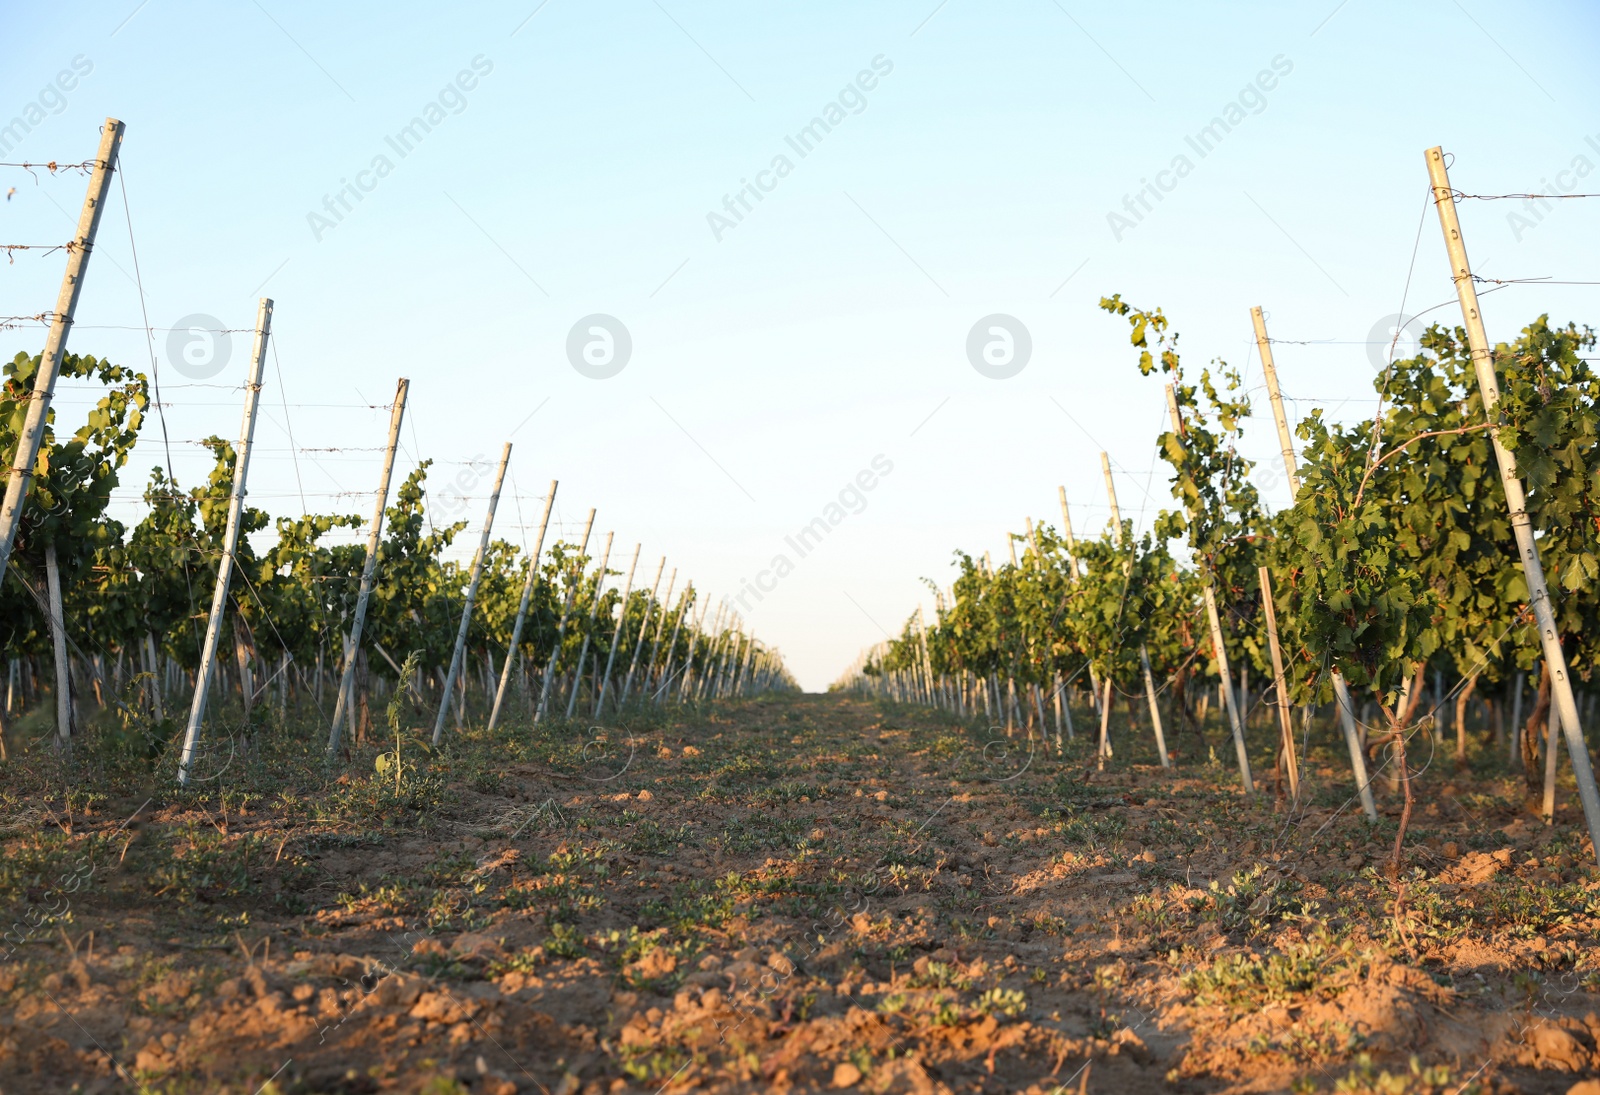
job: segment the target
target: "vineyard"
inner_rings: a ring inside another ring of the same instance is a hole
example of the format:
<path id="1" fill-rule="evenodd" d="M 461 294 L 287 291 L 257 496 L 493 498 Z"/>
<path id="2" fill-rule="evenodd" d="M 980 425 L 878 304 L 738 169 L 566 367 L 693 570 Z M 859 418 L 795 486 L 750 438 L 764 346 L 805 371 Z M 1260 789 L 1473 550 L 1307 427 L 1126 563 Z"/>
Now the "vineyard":
<path id="1" fill-rule="evenodd" d="M 1153 440 L 1170 492 L 1150 522 L 1123 517 L 1115 459 L 1100 455 L 1110 522 L 1075 531 L 1066 488 L 1010 535 L 1007 557 L 957 550 L 954 579 L 821 694 L 804 695 L 782 658 L 731 606 L 586 518 L 578 537 L 551 535 L 555 480 L 528 545 L 495 534 L 514 446 L 483 470 L 482 520 L 439 520 L 429 459 L 393 482 L 412 383 L 398 379 L 371 513 L 272 514 L 249 499 L 276 301 L 259 300 L 237 436 L 210 435 L 207 479 L 181 484 L 168 461 L 148 472 L 136 522 L 111 517 L 113 492 L 165 435 L 159 374 L 67 347 L 117 167 L 123 124 L 108 118 L 96 158 L 76 166 L 88 189 L 43 350 L 5 366 L 0 441 L 10 469 L 0 520 L 0 898 L 8 925 L 0 966 L 0 1092 L 315 1092 L 1012 1091 L 1580 1092 L 1600 1070 L 1600 803 L 1585 737 L 1600 691 L 1600 385 L 1591 328 L 1537 314 L 1507 341 L 1489 342 L 1456 207 L 1486 196 L 1454 189 L 1440 148 L 1427 151 L 1430 193 L 1452 270 L 1414 269 L 1417 284 L 1452 282 L 1462 323 L 1436 315 L 1415 357 L 1392 356 L 1374 380 L 1377 412 L 1353 423 L 1310 409 L 1292 432 L 1263 310 L 1248 313 L 1265 382 L 1264 409 L 1236 365 L 1185 363 L 1173 316 L 1112 294 L 1099 317 L 1128 337 L 1128 369 L 1164 388 L 1169 427 Z M 1268 414 L 1294 504 L 1269 513 L 1241 442 Z M 58 380 L 93 388 L 96 404 L 77 428 L 52 403 Z"/>
<path id="2" fill-rule="evenodd" d="M 647 592 L 636 549 L 626 571 L 611 569 L 613 537 L 591 558 L 592 509 L 579 542 L 543 545 L 558 484 L 551 482 L 532 553 L 491 535 L 512 446 L 503 450 L 474 558 L 466 567 L 442 558 L 468 521 L 434 527 L 426 503 L 428 460 L 421 463 L 386 503 L 410 384 L 397 385 L 377 506 L 364 549 L 323 545 L 330 530 L 363 526 L 359 515 L 310 515 L 276 520 L 277 541 L 259 552 L 247 537 L 270 526 L 269 514 L 246 504 L 246 478 L 263 383 L 273 301 L 259 303 L 239 443 L 214 436 L 204 442 L 216 460 L 206 484 L 185 489 L 158 466 L 143 491 L 148 514 L 130 530 L 104 513 L 150 410 L 151 376 L 89 356 L 65 353 L 65 342 L 114 170 L 124 127 L 108 119 L 46 350 L 9 363 L 0 408 L 0 448 L 15 453 L 0 528 L 0 573 L 14 576 L 5 593 L 6 719 L 52 695 L 54 749 L 69 760 L 79 737 L 101 753 L 143 755 L 157 768 L 172 760 L 178 784 L 189 786 L 207 756 L 215 767 L 230 764 L 238 749 L 202 743 L 201 727 L 208 710 L 251 739 L 256 729 L 316 718 L 328 725 L 328 759 L 349 761 L 345 730 L 362 746 L 374 735 L 373 710 L 389 698 L 438 711 L 429 745 L 440 747 L 447 722 L 459 730 L 481 705 L 491 730 L 510 699 L 536 723 L 552 715 L 601 721 L 628 708 L 747 695 L 793 686 L 775 655 L 742 631 L 722 605 L 708 628 L 691 581 L 673 601 L 674 573 L 663 595 L 664 557 Z M 58 377 L 93 378 L 108 389 L 80 430 L 58 438 L 49 404 Z M 183 734 L 172 709 L 175 699 L 189 707 Z M 24 718 L 10 733 L 40 737 Z M 0 722 L 0 758 L 8 729 Z"/>

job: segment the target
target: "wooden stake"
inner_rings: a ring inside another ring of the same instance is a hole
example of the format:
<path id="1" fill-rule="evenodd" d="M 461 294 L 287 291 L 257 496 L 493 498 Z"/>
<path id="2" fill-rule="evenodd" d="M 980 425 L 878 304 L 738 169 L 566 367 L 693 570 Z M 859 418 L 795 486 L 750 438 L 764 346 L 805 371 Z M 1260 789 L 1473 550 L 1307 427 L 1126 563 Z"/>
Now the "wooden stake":
<path id="1" fill-rule="evenodd" d="M 601 714 L 605 698 L 608 693 L 617 648 L 623 641 L 628 599 L 631 593 L 634 574 L 642 548 L 642 544 L 637 546 L 629 568 L 622 593 L 617 626 L 606 662 L 601 685 L 596 701 L 594 716 L 598 719 Z M 641 622 L 641 636 L 644 629 Z"/>
<path id="2" fill-rule="evenodd" d="M 68 247 L 65 273 L 39 367 L 30 389 L 26 412 L 0 510 L 0 584 L 4 578 L 21 523 L 30 479 L 34 474 L 40 448 L 48 426 L 50 406 L 94 242 L 119 153 L 124 127 L 120 120 L 106 118 L 76 233 Z"/>
<path id="3" fill-rule="evenodd" d="M 616 710 L 620 713 L 625 706 L 634 680 L 646 636 L 649 630 L 650 617 L 657 604 L 656 598 L 659 591 L 662 576 L 665 571 L 666 557 L 663 555 L 649 595 L 645 602 L 644 609 L 629 666 L 616 705 Z M 670 597 L 670 583 L 667 596 Z"/>
<path id="4" fill-rule="evenodd" d="M 62 595 L 56 544 L 52 541 L 46 544 L 44 551 L 47 583 L 47 604 L 54 662 L 56 711 L 56 747 L 64 753 L 71 751 L 73 735 L 73 712 L 70 664 L 65 629 Z"/>
<path id="5" fill-rule="evenodd" d="M 1203 593 L 1214 651 L 1222 683 L 1221 690 L 1236 750 L 1236 756 L 1243 786 L 1247 795 L 1254 795 L 1254 786 L 1247 753 L 1242 722 L 1231 680 L 1228 657 L 1215 596 L 1213 578 L 1202 559 Z M 1165 388 L 1173 432 L 1181 437 L 1185 432 L 1173 385 L 1169 383 Z M 1193 511 L 1186 505 L 1191 522 L 1193 518 Z"/>
<path id="6" fill-rule="evenodd" d="M 1111 681 L 1108 677 L 1103 687 L 1103 696 L 1101 700 L 1101 717 L 1098 748 L 1097 753 L 1097 770 L 1103 770 L 1106 759 L 1112 755 L 1112 748 L 1109 739 L 1109 719 L 1111 711 Z"/>
<path id="7" fill-rule="evenodd" d="M 1481 398 L 1489 421 L 1497 424 L 1490 433 L 1529 595 L 1552 680 L 1552 695 L 1568 749 L 1595 856 L 1600 860 L 1600 800 L 1559 635 L 1521 481 L 1512 457 L 1501 439 L 1497 409 L 1499 393 L 1491 346 L 1484 326 L 1441 147 L 1435 146 L 1424 154 L 1469 341 Z"/>
<path id="8" fill-rule="evenodd" d="M 373 519 L 370 527 L 362 576 L 347 644 L 347 655 L 329 735 L 327 753 L 330 760 L 337 755 L 340 744 L 341 721 L 347 707 L 352 703 L 356 666 L 353 654 L 359 648 L 375 576 L 381 540 L 382 523 L 387 503 L 397 447 L 409 386 L 408 378 L 399 378 L 391 412 L 391 420 Z"/>
<path id="9" fill-rule="evenodd" d="M 653 696 L 658 704 L 664 700 L 671 681 L 671 666 L 674 659 L 675 650 L 685 617 L 693 603 L 694 588 L 691 580 L 687 585 L 680 599 L 679 606 L 675 614 L 673 630 L 665 650 L 666 659 L 660 674 L 660 679 Z"/>
<path id="10" fill-rule="evenodd" d="M 178 770 L 179 786 L 187 787 L 204 716 L 239 538 L 244 496 L 262 383 L 265 352 L 270 335 L 273 301 L 263 297 L 259 302 L 251 364 L 245 387 L 245 399 L 239 444 L 237 449 L 222 549 L 207 630 L 201 651 L 199 667 Z"/>
<path id="11" fill-rule="evenodd" d="M 1559 751 L 1556 736 L 1561 726 L 1559 709 L 1553 702 L 1548 709 L 1545 739 L 1545 763 L 1541 814 L 1544 822 L 1548 826 L 1553 825 L 1556 796 L 1556 786 Z"/>
<path id="12" fill-rule="evenodd" d="M 1163 769 L 1171 767 L 1164 739 L 1164 732 L 1158 705 L 1158 700 L 1146 644 L 1141 642 L 1140 649 L 1141 667 L 1159 756 Z M 1112 472 L 1107 454 L 1102 451 L 1101 460 L 1111 512 L 1114 534 L 1114 544 L 1120 547 L 1122 542 L 1122 525 Z M 1064 502 L 1064 487 L 1062 491 Z"/>
<path id="13" fill-rule="evenodd" d="M 535 709 L 533 722 L 537 725 L 544 717 L 561 653 L 571 610 L 574 606 L 578 592 L 584 583 L 582 561 L 591 533 L 597 510 L 590 508 L 577 553 L 578 565 L 572 575 L 563 605 L 553 646 L 545 665 L 538 704 Z"/>
<path id="14" fill-rule="evenodd" d="M 1066 546 L 1069 580 L 1075 586 L 1080 580 L 1079 566 L 1075 551 L 1075 540 L 1065 487 L 1058 485 L 1058 494 L 1063 523 L 1063 530 Z M 1088 668 L 1091 682 L 1091 701 L 1094 706 L 1098 706 L 1100 694 L 1098 675 L 1091 662 Z M 1069 737 L 1073 736 L 1070 708 L 1070 696 L 1066 703 L 1066 713 Z"/>
<path id="15" fill-rule="evenodd" d="M 595 579 L 595 586 L 589 615 L 578 657 L 565 714 L 570 721 L 575 715 L 577 697 L 581 687 L 585 662 L 594 631 L 607 571 L 609 556 L 614 537 L 614 531 L 607 533 L 604 547 Z"/>
<path id="16" fill-rule="evenodd" d="M 657 621 L 655 633 L 651 640 L 650 651 L 643 664 L 643 674 L 640 679 L 641 693 L 647 693 L 651 690 L 656 679 L 656 662 L 668 617 L 671 613 L 672 593 L 676 586 L 677 569 L 675 566 L 668 579 L 667 590 L 663 596 L 656 600 Z M 625 688 L 622 702 L 619 707 L 626 703 L 628 689 Z"/>
<path id="17" fill-rule="evenodd" d="M 1141 644 L 1140 655 L 1144 681 L 1153 724 L 1154 734 L 1162 767 L 1167 769 L 1171 766 L 1164 738 L 1164 732 L 1157 700 L 1157 692 L 1146 646 Z"/>
<path id="18" fill-rule="evenodd" d="M 1282 746 L 1290 787 L 1290 797 L 1297 805 L 1300 798 L 1298 764 L 1292 727 L 1289 701 L 1277 626 L 1270 574 L 1266 566 L 1260 566 L 1258 571 L 1274 675 L 1275 698 L 1282 741 Z"/>
<path id="19" fill-rule="evenodd" d="M 432 735 L 432 743 L 436 748 L 441 741 L 451 695 L 462 669 L 463 658 L 475 600 L 489 551 L 494 517 L 513 444 L 507 442 L 504 446 L 493 487 L 477 553 L 472 568 L 450 666 L 447 673 L 440 705 Z"/>
<path id="20" fill-rule="evenodd" d="M 697 646 L 703 641 L 705 617 L 709 608 L 709 600 L 703 602 L 697 617 L 688 634 L 686 655 L 683 671 L 683 677 L 678 699 L 680 704 L 696 698 L 694 691 L 696 685 L 694 663 Z M 723 606 L 719 605 L 717 618 L 720 619 Z"/>
<path id="21" fill-rule="evenodd" d="M 1514 769 L 1520 766 L 1521 756 L 1522 720 L 1523 693 L 1525 673 L 1519 670 L 1515 676 L 1514 697 L 1510 725 L 1509 764 Z"/>
<path id="22" fill-rule="evenodd" d="M 1290 488 L 1291 505 L 1298 494 L 1300 482 L 1297 472 L 1297 459 L 1291 438 L 1286 412 L 1280 389 L 1270 340 L 1265 326 L 1263 309 L 1256 305 L 1250 311 L 1260 358 L 1262 363 L 1280 446 L 1281 456 Z"/>
<path id="23" fill-rule="evenodd" d="M 916 615 L 918 636 L 920 645 L 921 671 L 924 678 L 927 701 L 930 705 L 938 706 L 934 688 L 934 679 L 926 636 L 926 630 L 922 606 L 918 605 Z"/>
<path id="24" fill-rule="evenodd" d="M 519 652 L 521 637 L 531 597 L 537 585 L 542 546 L 547 530 L 559 482 L 552 480 L 547 495 L 533 550 L 529 559 L 526 578 L 509 642 L 508 650 L 486 727 L 491 732 L 495 727 Z"/>
<path id="25" fill-rule="evenodd" d="M 153 634 L 147 632 L 145 638 L 145 650 L 150 678 L 146 683 L 153 716 L 158 723 L 164 719 L 161 673 L 162 668 L 158 656 Z"/>
<path id="26" fill-rule="evenodd" d="M 1292 499 L 1297 498 L 1300 485 L 1297 469 L 1297 459 L 1293 445 L 1262 309 L 1257 306 L 1251 309 L 1252 320 L 1279 439 L 1282 457 Z M 1377 813 L 1370 787 L 1365 755 L 1362 749 L 1347 686 L 1338 671 L 1334 669 L 1332 676 L 1341 725 L 1346 741 L 1364 813 L 1369 821 L 1377 822 Z"/>

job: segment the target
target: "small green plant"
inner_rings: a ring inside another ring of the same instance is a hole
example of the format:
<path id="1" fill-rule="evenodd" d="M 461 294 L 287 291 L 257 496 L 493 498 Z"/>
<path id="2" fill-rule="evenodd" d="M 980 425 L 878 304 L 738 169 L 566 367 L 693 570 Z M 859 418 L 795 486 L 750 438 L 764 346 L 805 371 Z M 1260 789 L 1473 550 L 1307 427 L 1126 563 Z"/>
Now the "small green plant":
<path id="1" fill-rule="evenodd" d="M 952 988 L 963 990 L 971 988 L 971 981 L 960 972 L 958 968 L 948 963 L 936 961 L 929 961 L 923 972 L 913 975 L 912 984 L 917 988 Z"/>
<path id="2" fill-rule="evenodd" d="M 909 997 L 902 993 L 892 993 L 885 996 L 878 1002 L 877 1009 L 882 1013 L 891 1015 L 896 1014 L 906 1009 L 910 1002 Z"/>
<path id="3" fill-rule="evenodd" d="M 571 925 L 559 921 L 551 924 L 550 934 L 542 944 L 547 955 L 557 958 L 574 959 L 582 956 L 585 952 L 582 934 Z"/>
<path id="4" fill-rule="evenodd" d="M 1306 942 L 1288 945 L 1282 952 L 1259 955 L 1244 954 L 1225 956 L 1182 975 L 1180 982 L 1202 1006 L 1217 1004 L 1233 1008 L 1251 1008 L 1314 994 L 1326 997 L 1337 995 L 1345 976 L 1359 969 L 1368 960 L 1348 942 L 1336 946 L 1325 936 L 1318 936 Z"/>
<path id="5" fill-rule="evenodd" d="M 1342 1095 L 1440 1095 L 1448 1090 L 1453 1095 L 1475 1095 L 1482 1090 L 1481 1085 L 1474 1081 L 1454 1087 L 1449 1066 L 1438 1065 L 1423 1067 L 1416 1055 L 1410 1058 L 1408 1071 L 1397 1074 L 1376 1070 L 1369 1055 L 1364 1053 L 1357 1057 L 1355 1066 L 1346 1076 L 1335 1083 L 1335 1090 Z"/>
<path id="6" fill-rule="evenodd" d="M 414 650 L 407 657 L 402 667 L 394 694 L 386 710 L 387 721 L 395 741 L 395 749 L 390 753 L 379 754 L 375 761 L 375 770 L 380 777 L 393 773 L 395 798 L 400 798 L 404 770 L 409 766 L 403 762 L 402 747 L 401 716 L 405 702 L 412 692 L 412 683 L 421 662 L 421 651 Z"/>
<path id="7" fill-rule="evenodd" d="M 1014 1018 L 1023 1014 L 1027 1007 L 1026 996 L 1019 990 L 994 987 L 986 991 L 975 1004 L 976 1010 L 985 1015 L 996 1014 Z"/>

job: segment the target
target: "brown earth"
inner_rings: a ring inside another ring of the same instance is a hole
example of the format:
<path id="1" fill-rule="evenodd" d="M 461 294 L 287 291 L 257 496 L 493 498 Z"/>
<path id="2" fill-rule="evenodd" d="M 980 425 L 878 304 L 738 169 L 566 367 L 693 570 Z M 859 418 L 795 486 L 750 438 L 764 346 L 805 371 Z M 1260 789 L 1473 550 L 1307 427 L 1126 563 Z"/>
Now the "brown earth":
<path id="1" fill-rule="evenodd" d="M 1371 830 L 1354 810 L 1332 749 L 1307 761 L 1307 807 L 1293 812 L 1267 788 L 1252 801 L 1192 736 L 1175 771 L 1128 763 L 1141 743 L 1120 741 L 1113 770 L 1097 774 L 1082 739 L 1060 754 L 941 718 L 836 696 L 770 697 L 574 745 L 558 731 L 511 731 L 393 776 L 348 775 L 314 793 L 238 767 L 233 790 L 93 796 L 20 780 L 5 793 L 3 899 L 13 929 L 0 953 L 0 1092 L 584 1092 L 859 1090 L 865 1092 L 1419 1091 L 1565 1092 L 1600 1069 L 1599 877 L 1574 815 L 1542 827 L 1504 776 L 1425 773 L 1402 882 L 1383 873 L 1398 804 Z"/>

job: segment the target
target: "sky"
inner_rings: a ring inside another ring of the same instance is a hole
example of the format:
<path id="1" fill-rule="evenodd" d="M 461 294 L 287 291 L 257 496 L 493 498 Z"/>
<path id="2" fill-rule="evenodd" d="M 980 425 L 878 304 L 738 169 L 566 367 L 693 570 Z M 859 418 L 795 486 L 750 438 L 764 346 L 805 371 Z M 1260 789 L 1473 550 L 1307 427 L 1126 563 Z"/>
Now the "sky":
<path id="1" fill-rule="evenodd" d="M 249 497 L 272 514 L 370 513 L 396 378 L 412 381 L 399 472 L 431 458 L 430 517 L 470 522 L 454 551 L 471 557 L 501 445 L 514 445 L 495 535 L 530 541 L 551 479 L 559 480 L 552 536 L 576 537 L 590 506 L 624 563 L 641 543 L 643 581 L 662 556 L 705 595 L 729 600 L 807 689 L 821 689 L 951 581 L 956 549 L 1002 557 L 1028 517 L 1058 526 L 1057 486 L 1066 486 L 1076 532 L 1095 535 L 1109 516 L 1099 454 L 1109 453 L 1123 513 L 1145 528 L 1172 499 L 1153 445 L 1166 420 L 1160 379 L 1140 377 L 1124 323 L 1096 307 L 1110 293 L 1169 315 L 1190 369 L 1219 357 L 1240 368 L 1258 401 L 1244 444 L 1268 504 L 1287 505 L 1248 309 L 1264 307 L 1291 416 L 1365 417 L 1393 315 L 1459 322 L 1422 153 L 1437 144 L 1453 156 L 1452 185 L 1469 194 L 1600 192 L 1600 76 L 1592 63 L 1600 9 L 1574 2 L 1497 6 L 1479 0 L 1107 5 L 1054 0 L 732 4 L 673 0 L 540 0 L 448 6 L 122 0 L 6 9 L 10 61 L 0 83 L 0 162 L 89 160 L 106 116 L 126 123 L 121 162 L 68 347 L 159 374 L 163 401 L 123 476 L 113 514 L 136 521 L 148 470 L 169 461 L 187 486 L 210 467 L 199 439 L 236 436 L 258 297 L 276 302 Z M 1464 201 L 1460 217 L 1475 273 L 1492 278 L 1599 282 L 1600 201 Z M 86 182 L 81 174 L 0 167 L 0 244 L 51 245 L 70 238 Z M 1515 284 L 1483 299 L 1490 337 L 1508 340 L 1532 317 L 1595 321 L 1594 286 Z M 43 249 L 9 253 L 0 317 L 34 316 L 53 307 L 64 259 Z M 45 328 L 22 318 L 0 330 L 0 353 L 40 352 Z M 57 421 L 80 425 L 90 393 L 62 386 Z"/>

